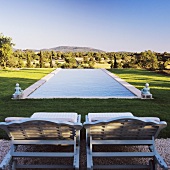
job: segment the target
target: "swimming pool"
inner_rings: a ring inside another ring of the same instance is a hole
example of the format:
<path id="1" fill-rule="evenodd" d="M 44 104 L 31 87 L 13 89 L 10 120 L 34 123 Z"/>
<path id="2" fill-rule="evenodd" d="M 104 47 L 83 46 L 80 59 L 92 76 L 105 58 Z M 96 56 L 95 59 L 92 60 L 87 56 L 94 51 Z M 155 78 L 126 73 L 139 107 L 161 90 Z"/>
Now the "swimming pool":
<path id="1" fill-rule="evenodd" d="M 111 73 L 104 69 L 61 69 L 56 71 L 58 72 L 52 76 L 43 84 L 29 95 L 25 98 L 31 99 L 48 98 L 138 98 L 139 96 L 133 92 L 132 91 L 134 90 L 129 90 L 129 86 L 137 91 L 137 89 L 133 86 L 123 81 L 125 84 L 121 83 L 121 81 L 117 80 L 116 81 L 116 76 L 114 77 Z"/>

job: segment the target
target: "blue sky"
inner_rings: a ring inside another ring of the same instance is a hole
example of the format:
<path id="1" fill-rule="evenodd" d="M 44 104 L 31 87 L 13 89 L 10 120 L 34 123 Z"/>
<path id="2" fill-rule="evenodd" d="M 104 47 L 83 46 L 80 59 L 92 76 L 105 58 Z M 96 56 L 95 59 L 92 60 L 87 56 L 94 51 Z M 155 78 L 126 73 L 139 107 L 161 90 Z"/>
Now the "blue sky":
<path id="1" fill-rule="evenodd" d="M 139 52 L 147 50 L 151 50 L 157 52 L 170 52 L 170 0 L 0 0 L 0 32 L 6 36 L 10 36 L 15 44 L 15 48 L 24 49 L 35 49 L 50 48 L 58 46 L 78 46 L 91 47 L 107 51 L 124 51 Z"/>

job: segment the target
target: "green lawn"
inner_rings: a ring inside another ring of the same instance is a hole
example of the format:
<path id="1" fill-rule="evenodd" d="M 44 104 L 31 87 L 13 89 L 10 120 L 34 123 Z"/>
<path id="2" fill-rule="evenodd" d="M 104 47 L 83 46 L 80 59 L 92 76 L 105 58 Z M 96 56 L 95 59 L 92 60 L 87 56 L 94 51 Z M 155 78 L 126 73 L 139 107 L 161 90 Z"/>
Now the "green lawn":
<path id="1" fill-rule="evenodd" d="M 150 83 L 151 92 L 154 98 L 153 100 L 129 99 L 43 99 L 33 100 L 29 99 L 21 100 L 11 100 L 11 97 L 14 92 L 15 84 L 18 82 L 23 90 L 48 73 L 52 71 L 52 69 L 24 69 L 22 70 L 9 70 L 11 71 L 0 70 L 0 107 L 1 105 L 0 114 L 0 121 L 4 121 L 4 118 L 10 116 L 21 116 L 25 117 L 30 116 L 35 112 L 41 112 L 45 111 L 52 112 L 76 112 L 82 115 L 82 122 L 84 121 L 85 115 L 89 112 L 132 112 L 136 116 L 156 116 L 163 120 L 167 121 L 168 125 L 170 122 L 170 115 L 169 111 L 170 105 L 169 99 L 170 93 L 170 77 L 162 75 L 152 72 L 142 70 L 128 69 L 119 69 L 109 70 L 124 79 L 141 90 L 146 82 Z M 170 125 L 161 132 L 160 136 L 165 138 L 170 137 Z M 1 132 L 0 138 L 4 138 L 6 136 Z"/>

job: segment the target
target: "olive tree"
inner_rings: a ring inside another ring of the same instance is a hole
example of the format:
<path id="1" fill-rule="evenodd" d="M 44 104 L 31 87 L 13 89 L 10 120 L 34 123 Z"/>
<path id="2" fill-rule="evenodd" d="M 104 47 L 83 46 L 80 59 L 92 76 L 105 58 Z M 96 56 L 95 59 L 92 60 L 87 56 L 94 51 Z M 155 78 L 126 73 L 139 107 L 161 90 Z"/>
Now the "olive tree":
<path id="1" fill-rule="evenodd" d="M 158 68 L 158 61 L 157 57 L 155 53 L 149 50 L 144 52 L 143 52 L 139 55 L 138 62 L 139 66 L 142 68 L 148 69 L 150 70 L 154 70 Z"/>
<path id="2" fill-rule="evenodd" d="M 5 69 L 7 65 L 7 63 L 9 59 L 12 54 L 13 50 L 12 51 L 12 46 L 14 46 L 14 44 L 12 42 L 12 38 L 10 37 L 4 36 L 1 32 L 0 35 L 0 65 L 2 65 Z"/>

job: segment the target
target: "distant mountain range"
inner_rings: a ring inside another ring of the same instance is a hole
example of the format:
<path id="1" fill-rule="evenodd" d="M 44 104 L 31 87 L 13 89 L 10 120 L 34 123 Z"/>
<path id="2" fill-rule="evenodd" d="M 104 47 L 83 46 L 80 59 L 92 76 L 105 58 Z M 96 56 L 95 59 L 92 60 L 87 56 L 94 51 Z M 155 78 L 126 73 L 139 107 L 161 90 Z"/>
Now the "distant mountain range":
<path id="1" fill-rule="evenodd" d="M 32 50 L 36 52 L 43 51 L 53 51 L 68 52 L 105 52 L 105 51 L 98 49 L 87 47 L 83 47 L 69 46 L 57 46 L 59 47 L 50 48 L 46 48 L 38 50 L 36 49 L 29 49 L 27 50 Z M 14 49 L 14 51 L 16 50 L 18 49 Z"/>

